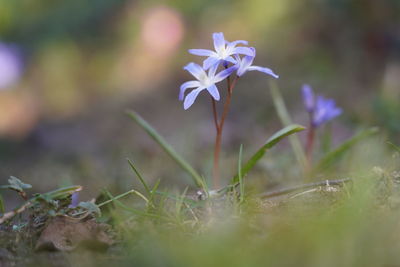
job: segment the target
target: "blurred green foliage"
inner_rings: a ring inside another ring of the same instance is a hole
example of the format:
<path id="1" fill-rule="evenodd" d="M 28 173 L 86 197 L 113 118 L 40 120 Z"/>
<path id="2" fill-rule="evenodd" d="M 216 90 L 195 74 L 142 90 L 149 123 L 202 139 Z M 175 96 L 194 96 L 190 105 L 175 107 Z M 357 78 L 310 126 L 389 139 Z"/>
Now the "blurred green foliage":
<path id="1" fill-rule="evenodd" d="M 72 38 L 82 40 L 95 37 L 106 24 L 108 20 L 126 0 L 85 0 L 55 1 L 41 0 L 37 1 L 25 0 L 18 0 L 14 1 L 0 0 L 0 16 L 1 20 L 0 33 L 4 39 L 33 46 L 37 46 L 55 38 Z"/>

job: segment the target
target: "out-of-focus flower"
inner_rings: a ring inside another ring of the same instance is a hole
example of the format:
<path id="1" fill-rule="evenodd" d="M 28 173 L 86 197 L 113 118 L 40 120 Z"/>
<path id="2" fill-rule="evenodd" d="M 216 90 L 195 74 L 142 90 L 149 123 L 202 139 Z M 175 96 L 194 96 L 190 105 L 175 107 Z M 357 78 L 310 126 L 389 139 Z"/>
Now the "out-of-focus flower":
<path id="1" fill-rule="evenodd" d="M 318 126 L 338 116 L 342 113 L 342 109 L 337 107 L 336 106 L 335 101 L 332 99 L 327 99 L 322 96 L 318 96 L 317 99 L 315 112 L 314 110 L 313 122 L 315 126 Z"/>
<path id="2" fill-rule="evenodd" d="M 37 97 L 32 92 L 25 90 L 8 90 L 6 91 L 2 91 L 0 95 L 0 136 L 10 138 L 14 140 L 20 140 L 28 136 L 34 128 L 38 121 L 39 117 L 39 111 Z"/>
<path id="3" fill-rule="evenodd" d="M 305 108 L 306 107 L 307 112 L 313 112 L 315 103 L 315 99 L 314 94 L 311 87 L 307 84 L 304 84 L 302 87 L 302 96 Z"/>
<path id="4" fill-rule="evenodd" d="M 19 80 L 22 74 L 22 70 L 23 66 L 20 51 L 13 45 L 6 44 L 4 43 L 0 43 L 0 89 L 4 89 L 11 86 Z"/>
<path id="5" fill-rule="evenodd" d="M 342 113 L 342 109 L 338 107 L 333 99 L 324 98 L 323 96 L 319 96 L 315 97 L 311 87 L 308 85 L 303 85 L 302 89 L 303 101 L 305 106 L 307 110 L 311 116 L 311 122 L 312 126 L 317 127 L 326 122 L 338 116 Z"/>
<path id="6" fill-rule="evenodd" d="M 174 68 L 170 67 L 176 63 L 176 53 L 181 44 L 186 30 L 181 12 L 164 3 L 159 5 L 137 5 L 137 1 L 126 1 L 124 11 L 119 19 L 122 31 L 123 44 L 116 50 L 107 50 L 96 56 L 100 62 L 105 62 L 110 58 L 114 62 L 112 67 L 108 66 L 109 79 L 105 80 L 110 84 L 104 86 L 108 88 L 120 88 L 120 90 L 125 90 L 130 94 L 136 94 L 143 91 L 153 90 L 167 80 Z M 101 65 L 101 71 L 105 70 L 102 63 L 89 63 L 97 69 Z M 132 25 L 133 21 L 138 23 L 139 28 L 132 32 Z"/>
<path id="7" fill-rule="evenodd" d="M 229 76 L 236 68 L 235 66 L 225 69 L 220 72 L 216 74 L 216 71 L 218 67 L 218 64 L 214 65 L 208 70 L 208 75 L 205 71 L 201 66 L 197 64 L 192 62 L 185 66 L 184 69 L 191 73 L 197 80 L 194 80 L 183 83 L 180 88 L 179 99 L 181 102 L 184 98 L 184 108 L 186 111 L 194 102 L 200 92 L 206 89 L 214 99 L 218 101 L 220 98 L 219 92 L 215 84 L 223 80 Z M 195 88 L 185 97 L 184 97 L 185 91 L 189 88 Z"/>
<path id="8" fill-rule="evenodd" d="M 274 77 L 275 78 L 279 78 L 279 76 L 274 73 L 271 69 L 264 67 L 256 66 L 252 66 L 256 53 L 256 51 L 254 47 L 249 48 L 253 51 L 251 56 L 250 54 L 250 56 L 247 55 L 242 58 L 239 57 L 239 55 L 235 55 L 236 63 L 235 65 L 237 69 L 237 76 L 241 76 L 247 72 L 248 71 L 259 71 L 265 73 Z"/>
<path id="9" fill-rule="evenodd" d="M 200 56 L 204 56 L 208 57 L 203 63 L 203 67 L 205 70 L 209 69 L 212 65 L 217 65 L 222 62 L 227 66 L 228 62 L 235 64 L 236 62 L 232 56 L 238 54 L 250 56 L 253 56 L 253 50 L 247 47 L 237 47 L 238 44 L 248 45 L 248 42 L 243 40 L 239 40 L 231 42 L 226 41 L 222 32 L 213 34 L 214 46 L 215 51 L 210 50 L 206 49 L 190 49 L 189 53 Z"/>
<path id="10" fill-rule="evenodd" d="M 164 56 L 169 55 L 177 49 L 183 37 L 184 32 L 184 28 L 181 16 L 176 10 L 163 6 L 159 6 L 149 10 L 143 18 L 141 30 L 141 38 L 145 46 L 150 52 L 158 56 Z"/>
<path id="11" fill-rule="evenodd" d="M 67 207 L 70 208 L 76 208 L 78 206 L 79 202 L 79 192 L 74 192 L 71 196 L 71 202 L 69 206 Z"/>

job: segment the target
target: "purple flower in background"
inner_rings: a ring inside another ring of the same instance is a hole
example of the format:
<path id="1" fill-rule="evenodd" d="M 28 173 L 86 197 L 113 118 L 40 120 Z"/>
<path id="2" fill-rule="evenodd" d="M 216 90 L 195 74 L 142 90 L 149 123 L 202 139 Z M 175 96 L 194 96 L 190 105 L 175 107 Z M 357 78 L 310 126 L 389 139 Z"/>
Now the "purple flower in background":
<path id="1" fill-rule="evenodd" d="M 248 45 L 248 42 L 243 40 L 239 40 L 231 42 L 226 41 L 222 32 L 220 33 L 214 33 L 213 35 L 214 45 L 215 51 L 210 50 L 206 49 L 190 49 L 189 53 L 200 56 L 207 56 L 208 58 L 203 62 L 203 66 L 204 70 L 210 69 L 209 68 L 214 65 L 218 65 L 220 62 L 224 62 L 225 66 L 229 62 L 235 64 L 236 60 L 231 56 L 239 54 L 250 56 L 252 56 L 253 52 L 250 48 L 246 47 L 237 47 L 238 44 Z"/>
<path id="2" fill-rule="evenodd" d="M 197 80 L 194 80 L 183 83 L 180 88 L 179 99 L 181 102 L 184 98 L 184 108 L 186 111 L 194 102 L 200 92 L 206 89 L 214 99 L 218 101 L 220 98 L 219 92 L 215 84 L 223 80 L 229 76 L 236 68 L 233 66 L 220 72 L 216 74 L 216 71 L 219 65 L 213 65 L 208 71 L 208 75 L 202 67 L 195 63 L 190 63 L 183 68 L 191 73 Z M 185 91 L 189 88 L 195 88 L 185 97 L 184 97 Z"/>
<path id="3" fill-rule="evenodd" d="M 252 51 L 252 55 L 247 55 L 242 58 L 241 58 L 237 55 L 235 55 L 236 63 L 235 65 L 237 69 L 237 76 L 241 77 L 244 74 L 248 71 L 259 71 L 265 73 L 274 77 L 275 78 L 279 78 L 279 76 L 274 73 L 271 69 L 264 67 L 256 66 L 252 66 L 256 53 L 255 47 L 251 47 L 250 50 Z"/>
<path id="4" fill-rule="evenodd" d="M 322 96 L 318 96 L 317 98 L 316 105 L 313 118 L 313 123 L 316 127 L 338 116 L 342 113 L 342 109 L 337 107 L 336 106 L 335 101 L 332 99 L 327 99 Z"/>
<path id="5" fill-rule="evenodd" d="M 0 43 L 0 89 L 4 89 L 16 83 L 20 78 L 22 74 L 22 70 L 23 66 L 20 52 L 19 51 L 16 46 L 3 43 Z"/>
<path id="6" fill-rule="evenodd" d="M 302 90 L 303 101 L 307 111 L 310 113 L 311 119 L 311 123 L 313 127 L 317 127 L 326 122 L 338 116 L 342 113 L 342 109 L 337 107 L 334 100 L 325 98 L 322 96 L 315 96 L 312 89 L 309 85 L 303 85 Z"/>
<path id="7" fill-rule="evenodd" d="M 304 105 L 305 106 L 307 111 L 309 112 L 313 112 L 315 103 L 315 99 L 314 94 L 311 87 L 307 84 L 304 84 L 302 87 L 302 94 Z"/>
<path id="8" fill-rule="evenodd" d="M 76 208 L 78 206 L 79 202 L 79 192 L 74 192 L 71 196 L 71 202 L 69 206 L 67 207 L 70 208 Z"/>

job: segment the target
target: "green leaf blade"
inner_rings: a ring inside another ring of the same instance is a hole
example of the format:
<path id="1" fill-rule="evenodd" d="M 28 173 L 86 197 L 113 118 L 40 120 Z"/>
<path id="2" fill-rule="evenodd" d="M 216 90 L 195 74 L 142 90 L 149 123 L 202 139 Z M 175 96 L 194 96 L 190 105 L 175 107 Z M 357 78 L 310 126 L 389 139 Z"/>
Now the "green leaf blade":
<path id="1" fill-rule="evenodd" d="M 201 177 L 190 164 L 186 162 L 158 132 L 146 121 L 137 113 L 133 111 L 126 111 L 127 115 L 132 119 L 140 126 L 141 126 L 152 139 L 159 144 L 168 155 L 183 169 L 192 177 L 196 185 L 200 187 L 204 187 L 204 183 Z"/>
<path id="2" fill-rule="evenodd" d="M 336 162 L 352 147 L 362 140 L 375 134 L 379 132 L 379 128 L 377 127 L 374 127 L 367 129 L 360 132 L 356 134 L 349 139 L 347 140 L 341 145 L 335 149 L 325 155 L 318 163 L 315 168 L 315 171 L 319 171 L 329 167 L 330 166 Z"/>
<path id="3" fill-rule="evenodd" d="M 298 132 L 302 131 L 306 128 L 302 126 L 297 124 L 294 124 L 287 126 L 282 129 L 274 134 L 273 136 L 269 138 L 265 144 L 251 157 L 249 161 L 247 161 L 245 165 L 241 168 L 241 172 L 240 176 L 243 178 L 255 165 L 264 155 L 267 151 L 273 147 L 278 143 L 284 138 Z M 236 174 L 232 180 L 232 184 L 238 183 L 239 181 L 239 174 Z"/>
<path id="4" fill-rule="evenodd" d="M 0 195 L 0 215 L 3 215 L 5 212 L 5 206 L 4 201 L 1 194 Z"/>
<path id="5" fill-rule="evenodd" d="M 269 79 L 269 84 L 272 100 L 278 116 L 284 126 L 288 126 L 292 124 L 292 119 L 287 108 L 282 95 L 278 86 L 277 82 L 272 79 Z M 307 161 L 305 153 L 303 148 L 299 139 L 296 135 L 294 135 L 289 137 L 289 140 L 300 168 L 305 169 L 307 166 Z"/>
<path id="6" fill-rule="evenodd" d="M 142 184 L 146 191 L 149 196 L 152 194 L 150 189 L 149 187 L 140 173 L 134 165 L 132 161 L 129 159 L 128 158 L 128 163 L 133 171 L 135 173 L 139 180 Z"/>
<path id="7" fill-rule="evenodd" d="M 392 148 L 399 153 L 400 153 L 400 146 L 398 146 L 393 143 L 389 141 L 385 142 Z"/>

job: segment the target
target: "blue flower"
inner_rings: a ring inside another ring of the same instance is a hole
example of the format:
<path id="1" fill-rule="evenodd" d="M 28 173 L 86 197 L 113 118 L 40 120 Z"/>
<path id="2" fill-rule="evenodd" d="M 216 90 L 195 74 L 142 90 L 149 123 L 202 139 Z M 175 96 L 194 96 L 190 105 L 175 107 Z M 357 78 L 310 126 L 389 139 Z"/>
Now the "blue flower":
<path id="1" fill-rule="evenodd" d="M 219 65 L 214 65 L 209 69 L 207 74 L 203 68 L 197 64 L 192 62 L 185 66 L 184 69 L 191 73 L 197 80 L 194 80 L 183 83 L 180 88 L 179 100 L 184 100 L 184 109 L 187 110 L 194 102 L 200 92 L 206 89 L 214 99 L 218 101 L 220 99 L 220 95 L 218 90 L 215 84 L 223 80 L 229 76 L 236 68 L 233 66 L 229 68 L 225 69 L 220 72 L 216 74 L 216 71 Z M 195 88 L 185 97 L 184 98 L 185 91 L 189 88 Z"/>
<path id="2" fill-rule="evenodd" d="M 256 53 L 255 47 L 251 47 L 250 50 L 252 51 L 252 55 L 247 55 L 242 58 L 241 58 L 237 55 L 235 55 L 236 63 L 235 65 L 237 69 L 237 76 L 241 77 L 244 74 L 248 71 L 259 71 L 265 73 L 274 77 L 275 78 L 279 78 L 279 76 L 274 73 L 271 69 L 264 67 L 256 66 L 252 66 Z"/>
<path id="3" fill-rule="evenodd" d="M 303 85 L 302 90 L 303 101 L 307 111 L 311 114 L 311 122 L 312 126 L 317 127 L 326 122 L 338 116 L 342 113 L 342 108 L 336 107 L 335 100 L 331 99 L 324 98 L 323 96 L 319 96 L 315 97 L 311 87 L 308 85 Z"/>
<path id="4" fill-rule="evenodd" d="M 189 53 L 200 56 L 207 56 L 208 58 L 203 62 L 203 66 L 204 70 L 210 69 L 209 68 L 214 65 L 217 65 L 222 62 L 227 66 L 228 62 L 235 64 L 236 60 L 231 56 L 239 54 L 250 56 L 252 56 L 253 52 L 250 48 L 246 47 L 237 47 L 238 44 L 248 45 L 248 42 L 243 40 L 239 40 L 231 42 L 226 41 L 222 32 L 220 33 L 214 33 L 213 35 L 214 45 L 215 51 L 210 50 L 206 49 L 190 49 Z"/>
<path id="5" fill-rule="evenodd" d="M 71 196 L 71 202 L 69 206 L 67 207 L 70 208 L 76 208 L 78 206 L 79 202 L 79 192 L 74 192 Z"/>
<path id="6" fill-rule="evenodd" d="M 307 111 L 309 112 L 313 112 L 315 103 L 315 99 L 314 94 L 311 87 L 307 84 L 304 84 L 302 87 L 302 94 L 304 105 L 305 106 Z"/>
<path id="7" fill-rule="evenodd" d="M 15 45 L 2 43 L 0 41 L 0 89 L 4 89 L 8 88 L 16 83 L 21 77 L 23 70 L 23 64 L 21 54 L 19 50 Z"/>
<path id="8" fill-rule="evenodd" d="M 318 96 L 317 98 L 315 112 L 314 110 L 313 123 L 316 127 L 338 116 L 342 113 L 342 109 L 337 107 L 336 106 L 335 101 L 332 99 L 327 99 L 322 96 Z"/>

